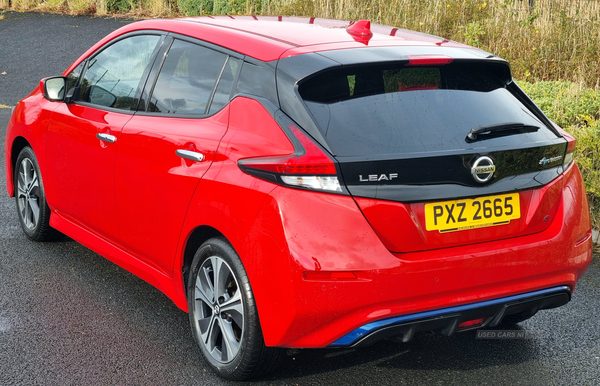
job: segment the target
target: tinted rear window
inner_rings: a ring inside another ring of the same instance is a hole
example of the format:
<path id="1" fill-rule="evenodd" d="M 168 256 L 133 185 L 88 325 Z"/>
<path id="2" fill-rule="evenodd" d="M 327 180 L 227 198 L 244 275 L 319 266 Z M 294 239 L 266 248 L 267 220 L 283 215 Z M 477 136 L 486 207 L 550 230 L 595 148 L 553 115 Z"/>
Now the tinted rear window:
<path id="1" fill-rule="evenodd" d="M 483 64 L 454 63 L 449 65 L 437 67 L 405 67 L 401 64 L 382 66 L 366 66 L 337 69 L 324 72 L 310 78 L 300 84 L 299 92 L 331 149 L 338 156 L 360 156 L 378 154 L 396 154 L 458 150 L 511 145 L 554 139 L 556 135 L 504 87 L 507 85 Z M 484 125 L 496 125 L 508 122 L 514 122 L 541 127 L 538 131 L 516 135 L 491 137 L 470 144 L 464 139 L 472 128 Z"/>

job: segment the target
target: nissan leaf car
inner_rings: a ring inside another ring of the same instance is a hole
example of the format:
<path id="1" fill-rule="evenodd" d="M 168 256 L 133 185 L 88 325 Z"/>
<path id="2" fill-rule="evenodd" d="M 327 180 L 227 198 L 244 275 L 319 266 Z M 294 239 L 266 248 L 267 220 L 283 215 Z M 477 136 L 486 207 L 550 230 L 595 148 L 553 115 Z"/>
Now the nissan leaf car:
<path id="1" fill-rule="evenodd" d="M 18 103 L 10 119 L 5 142 L 7 190 L 16 200 L 17 214 L 26 237 L 41 242 L 65 234 L 158 288 L 186 313 L 206 364 L 224 378 L 240 380 L 261 375 L 275 368 L 284 348 L 362 347 L 387 338 L 406 342 L 423 330 L 446 334 L 522 321 L 542 310 L 566 305 L 592 257 L 590 215 L 580 172 L 573 161 L 576 139 L 551 122 L 516 84 L 507 61 L 475 48 L 430 35 L 369 23 L 307 18 L 267 17 L 199 17 L 134 22 L 108 35 L 77 59 L 61 76 L 45 78 L 31 94 Z"/>

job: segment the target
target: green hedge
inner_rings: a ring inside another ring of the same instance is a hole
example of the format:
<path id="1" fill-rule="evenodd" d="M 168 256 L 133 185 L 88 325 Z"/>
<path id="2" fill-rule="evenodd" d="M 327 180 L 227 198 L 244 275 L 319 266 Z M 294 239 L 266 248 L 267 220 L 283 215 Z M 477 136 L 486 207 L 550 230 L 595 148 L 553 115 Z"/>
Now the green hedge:
<path id="1" fill-rule="evenodd" d="M 548 81 L 535 83 L 519 82 L 521 87 L 548 116 L 552 120 L 576 137 L 577 143 L 575 158 L 581 171 L 586 187 L 592 212 L 592 218 L 595 228 L 600 227 L 600 94 L 592 89 L 588 89 L 571 82 Z"/>

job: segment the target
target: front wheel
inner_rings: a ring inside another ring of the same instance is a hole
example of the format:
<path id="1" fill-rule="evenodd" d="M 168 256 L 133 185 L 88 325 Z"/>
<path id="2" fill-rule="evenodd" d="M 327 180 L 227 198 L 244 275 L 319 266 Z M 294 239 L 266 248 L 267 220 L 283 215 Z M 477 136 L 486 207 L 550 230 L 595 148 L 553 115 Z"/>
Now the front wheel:
<path id="1" fill-rule="evenodd" d="M 265 346 L 252 290 L 246 273 L 240 258 L 230 244 L 222 238 L 212 238 L 204 243 L 197 251 L 192 262 L 188 284 L 188 294 L 189 316 L 192 329 L 206 362 L 219 376 L 231 380 L 243 380 L 265 374 L 274 368 L 282 350 Z"/>
<path id="2" fill-rule="evenodd" d="M 49 241 L 55 239 L 60 236 L 59 232 L 49 226 L 50 215 L 50 209 L 47 205 L 43 183 L 37 159 L 33 150 L 29 147 L 24 147 L 19 154 L 15 166 L 14 181 L 17 210 L 21 226 L 26 236 L 33 241 Z"/>

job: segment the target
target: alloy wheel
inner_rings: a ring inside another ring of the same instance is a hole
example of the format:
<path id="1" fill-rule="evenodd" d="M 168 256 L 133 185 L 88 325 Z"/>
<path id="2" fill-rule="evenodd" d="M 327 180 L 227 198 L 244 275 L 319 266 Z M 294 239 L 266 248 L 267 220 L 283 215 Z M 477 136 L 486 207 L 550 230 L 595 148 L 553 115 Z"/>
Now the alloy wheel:
<path id="1" fill-rule="evenodd" d="M 31 159 L 27 158 L 23 158 L 18 168 L 17 189 L 17 198 L 19 214 L 26 228 L 30 230 L 35 230 L 39 223 L 40 217 L 40 188 L 38 175 Z"/>
<path id="2" fill-rule="evenodd" d="M 220 256 L 210 256 L 203 263 L 198 271 L 194 291 L 194 318 L 201 343 L 211 356 L 218 362 L 224 364 L 231 362 L 239 352 L 244 334 L 244 311 L 242 294 L 236 278 L 230 266 Z"/>

